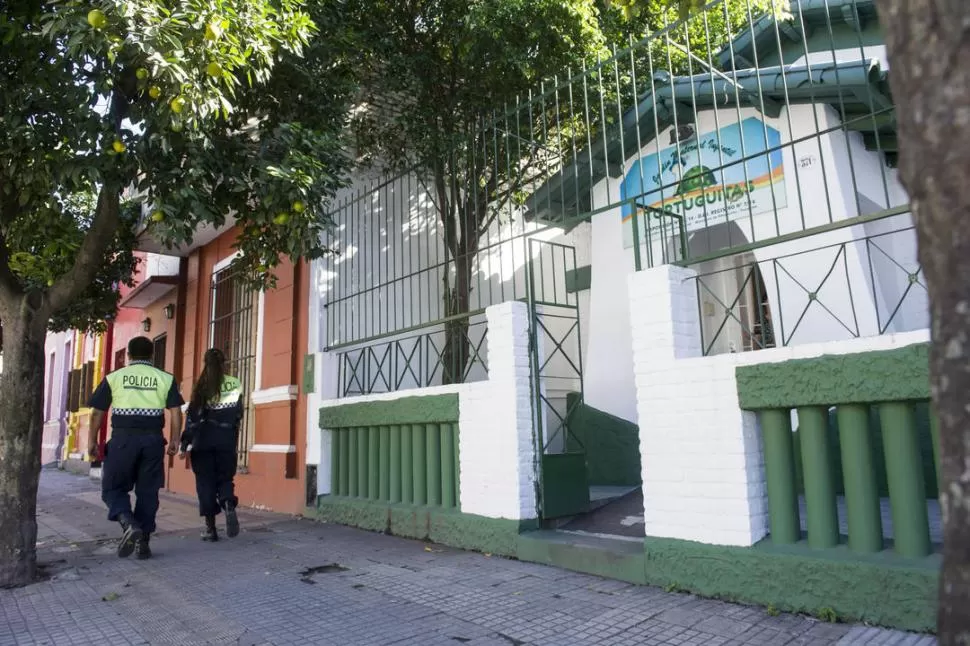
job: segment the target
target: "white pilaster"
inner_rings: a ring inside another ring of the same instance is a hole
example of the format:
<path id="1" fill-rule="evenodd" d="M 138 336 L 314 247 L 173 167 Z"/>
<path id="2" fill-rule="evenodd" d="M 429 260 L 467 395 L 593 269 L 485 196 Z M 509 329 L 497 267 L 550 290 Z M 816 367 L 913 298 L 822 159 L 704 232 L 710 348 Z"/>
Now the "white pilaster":
<path id="1" fill-rule="evenodd" d="M 516 520 L 536 518 L 535 463 L 528 340 L 528 308 L 524 303 L 506 302 L 486 309 L 488 332 L 488 382 L 467 385 L 460 393 L 460 437 L 459 442 L 461 510 L 465 513 Z"/>
<path id="2" fill-rule="evenodd" d="M 646 534 L 715 544 L 750 545 L 764 537 L 767 530 L 767 510 L 762 455 L 755 415 L 739 409 L 734 372 L 737 354 L 706 358 L 702 354 L 694 270 L 664 265 L 631 275 L 629 285 L 635 378 L 637 390 Z"/>

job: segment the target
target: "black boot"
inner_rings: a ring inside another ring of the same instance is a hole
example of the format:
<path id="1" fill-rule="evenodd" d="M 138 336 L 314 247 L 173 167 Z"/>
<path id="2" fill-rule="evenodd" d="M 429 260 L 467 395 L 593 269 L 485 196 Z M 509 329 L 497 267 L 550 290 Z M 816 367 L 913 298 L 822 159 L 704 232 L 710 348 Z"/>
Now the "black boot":
<path id="1" fill-rule="evenodd" d="M 215 516 L 211 515 L 205 517 L 205 527 L 202 533 L 202 541 L 215 542 L 219 540 L 215 522 Z"/>
<path id="2" fill-rule="evenodd" d="M 140 560 L 148 559 L 152 557 L 149 541 L 150 541 L 150 534 L 144 533 L 141 538 L 136 544 L 135 551 L 136 558 Z"/>
<path id="3" fill-rule="evenodd" d="M 123 533 L 117 548 L 117 555 L 121 558 L 126 558 L 130 556 L 134 550 L 137 542 L 141 540 L 143 536 L 142 531 L 128 514 L 122 514 L 119 518 L 119 523 L 122 527 Z"/>
<path id="4" fill-rule="evenodd" d="M 224 508 L 226 527 L 226 535 L 231 538 L 238 536 L 240 529 L 239 522 L 236 510 L 236 505 L 234 501 L 225 502 Z"/>

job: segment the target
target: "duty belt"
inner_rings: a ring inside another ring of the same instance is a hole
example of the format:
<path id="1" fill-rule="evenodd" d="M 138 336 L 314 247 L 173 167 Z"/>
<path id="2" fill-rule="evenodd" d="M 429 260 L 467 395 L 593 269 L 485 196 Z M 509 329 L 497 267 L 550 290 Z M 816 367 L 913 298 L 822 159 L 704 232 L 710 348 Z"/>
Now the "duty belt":
<path id="1" fill-rule="evenodd" d="M 112 433 L 112 437 L 116 437 L 124 435 L 157 435 L 164 436 L 163 429 L 156 429 L 128 428 L 121 427 L 123 428 L 113 428 Z"/>

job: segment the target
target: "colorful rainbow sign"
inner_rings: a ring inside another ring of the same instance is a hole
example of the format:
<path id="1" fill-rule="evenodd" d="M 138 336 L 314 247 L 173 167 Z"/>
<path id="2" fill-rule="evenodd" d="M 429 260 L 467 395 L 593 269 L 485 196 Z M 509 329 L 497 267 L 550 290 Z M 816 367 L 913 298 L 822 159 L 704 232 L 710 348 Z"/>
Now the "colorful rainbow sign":
<path id="1" fill-rule="evenodd" d="M 649 239 L 660 239 L 662 226 L 668 235 L 677 231 L 677 218 L 660 216 L 664 212 L 683 217 L 688 232 L 749 216 L 780 210 L 787 207 L 780 133 L 755 116 L 696 137 L 641 158 L 632 165 L 620 187 L 621 199 L 635 198 L 634 203 L 625 203 L 622 208 L 624 247 L 633 247 L 633 234 L 630 221 L 636 206 L 641 243 Z"/>

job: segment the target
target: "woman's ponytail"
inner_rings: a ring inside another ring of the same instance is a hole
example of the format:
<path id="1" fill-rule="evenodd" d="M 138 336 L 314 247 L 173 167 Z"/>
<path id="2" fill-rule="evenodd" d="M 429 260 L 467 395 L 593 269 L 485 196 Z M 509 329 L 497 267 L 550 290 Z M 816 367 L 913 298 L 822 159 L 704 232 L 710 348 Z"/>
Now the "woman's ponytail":
<path id="1" fill-rule="evenodd" d="M 225 371 L 225 355 L 220 349 L 212 348 L 205 353 L 203 361 L 203 370 L 193 389 L 190 404 L 190 410 L 196 413 L 201 412 L 208 403 L 216 399 L 220 394 Z"/>

